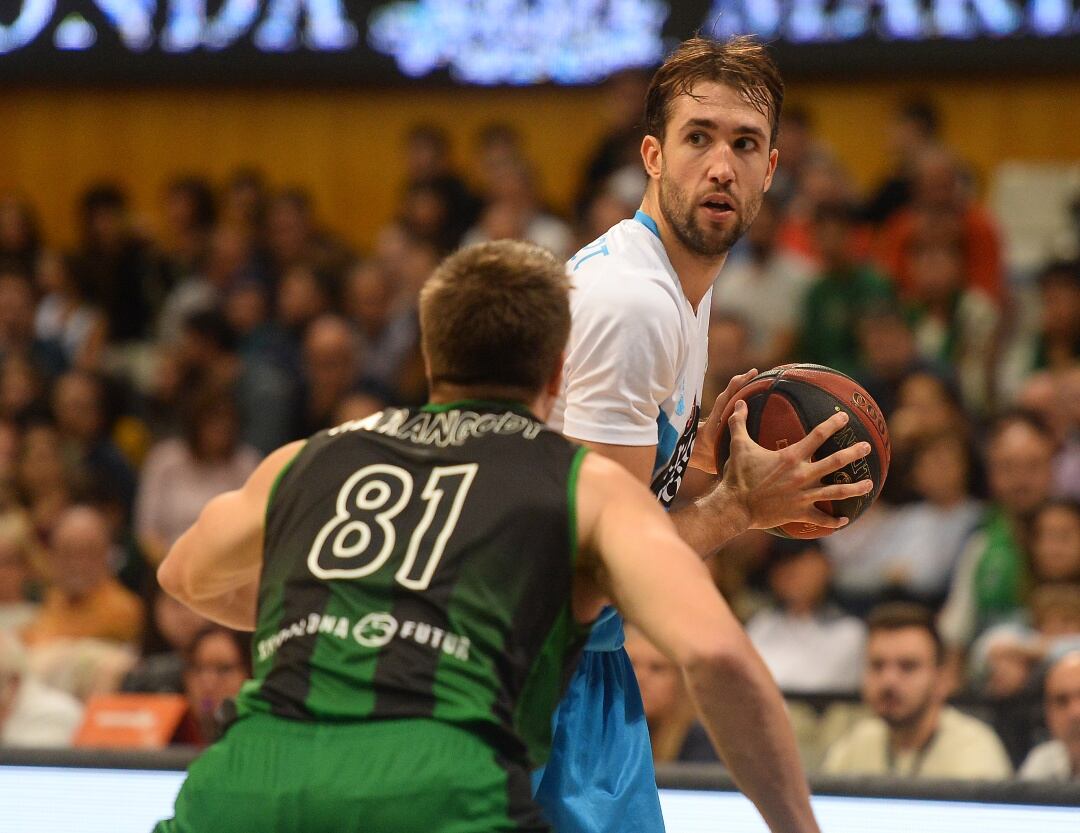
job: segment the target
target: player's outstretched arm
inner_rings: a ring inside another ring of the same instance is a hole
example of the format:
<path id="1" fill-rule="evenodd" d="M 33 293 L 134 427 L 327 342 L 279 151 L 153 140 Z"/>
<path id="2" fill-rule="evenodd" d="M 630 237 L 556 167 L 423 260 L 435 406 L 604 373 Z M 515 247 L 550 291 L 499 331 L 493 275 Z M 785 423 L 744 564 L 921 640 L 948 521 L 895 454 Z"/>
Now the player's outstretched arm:
<path id="1" fill-rule="evenodd" d="M 178 539 L 158 569 L 158 579 L 162 588 L 196 612 L 216 622 L 238 630 L 253 630 L 255 625 L 258 583 L 261 570 L 265 515 L 268 500 L 277 476 L 302 447 L 304 442 L 294 442 L 268 455 L 241 489 L 221 494 L 207 503 L 195 524 Z"/>
<path id="2" fill-rule="evenodd" d="M 781 695 L 767 670 L 695 553 L 685 544 L 651 493 L 619 466 L 593 453 L 583 461 L 578 490 L 579 533 L 582 548 L 574 609 L 582 620 L 592 615 L 605 596 L 613 600 L 627 620 L 639 627 L 658 648 L 684 669 L 696 707 L 713 742 L 739 786 L 755 804 L 774 833 L 814 833 L 818 830 L 809 802 L 809 792 Z"/>

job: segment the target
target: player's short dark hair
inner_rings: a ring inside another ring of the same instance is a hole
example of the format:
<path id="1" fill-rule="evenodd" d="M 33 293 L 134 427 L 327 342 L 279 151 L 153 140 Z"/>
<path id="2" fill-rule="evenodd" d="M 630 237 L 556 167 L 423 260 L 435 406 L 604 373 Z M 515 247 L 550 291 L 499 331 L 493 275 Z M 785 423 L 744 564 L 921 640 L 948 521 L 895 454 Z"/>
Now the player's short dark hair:
<path id="1" fill-rule="evenodd" d="M 770 147 L 776 142 L 784 93 L 784 85 L 778 68 L 764 45 L 752 37 L 738 36 L 723 42 L 696 36 L 683 42 L 665 61 L 653 76 L 646 98 L 644 121 L 646 132 L 663 141 L 674 100 L 683 94 L 692 95 L 693 87 L 702 82 L 718 82 L 734 88 L 744 100 L 768 119 L 771 127 Z"/>
<path id="2" fill-rule="evenodd" d="M 934 616 L 930 609 L 920 604 L 900 601 L 881 604 L 870 611 L 867 618 L 867 630 L 869 637 L 878 632 L 891 632 L 913 628 L 923 630 L 933 641 L 935 653 L 935 660 L 939 666 L 944 662 L 945 654 L 944 644 L 935 622 Z"/>
<path id="3" fill-rule="evenodd" d="M 432 384 L 443 383 L 463 386 L 512 388 L 530 394 L 538 392 L 551 378 L 568 341 L 570 325 L 569 284 L 564 264 L 544 248 L 520 241 L 503 240 L 466 247 L 445 259 L 424 286 L 419 299 L 422 344 L 429 363 Z"/>

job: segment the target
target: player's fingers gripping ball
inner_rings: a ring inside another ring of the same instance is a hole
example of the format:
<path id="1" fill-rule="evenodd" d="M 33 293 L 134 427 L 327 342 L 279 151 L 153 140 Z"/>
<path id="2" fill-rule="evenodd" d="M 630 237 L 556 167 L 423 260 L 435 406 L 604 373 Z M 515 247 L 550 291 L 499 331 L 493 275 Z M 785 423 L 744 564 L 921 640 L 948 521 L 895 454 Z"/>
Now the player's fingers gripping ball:
<path id="1" fill-rule="evenodd" d="M 788 364 L 759 374 L 742 387 L 727 405 L 720 422 L 721 430 L 717 445 L 717 470 L 722 472 L 729 455 L 731 436 L 727 425 L 738 400 L 747 403 L 746 423 L 748 435 L 764 448 L 778 450 L 797 443 L 820 423 L 842 410 L 848 414 L 848 423 L 822 444 L 812 458 L 817 461 L 860 442 L 870 443 L 870 454 L 824 476 L 822 485 L 846 484 L 871 479 L 875 485 L 870 493 L 837 501 L 822 501 L 814 505 L 832 517 L 847 517 L 852 524 L 878 497 L 886 478 L 891 456 L 888 429 L 882 413 L 870 395 L 851 378 L 831 368 L 812 364 Z M 810 523 L 796 522 L 767 530 L 777 536 L 804 539 L 823 537 L 837 531 Z"/>

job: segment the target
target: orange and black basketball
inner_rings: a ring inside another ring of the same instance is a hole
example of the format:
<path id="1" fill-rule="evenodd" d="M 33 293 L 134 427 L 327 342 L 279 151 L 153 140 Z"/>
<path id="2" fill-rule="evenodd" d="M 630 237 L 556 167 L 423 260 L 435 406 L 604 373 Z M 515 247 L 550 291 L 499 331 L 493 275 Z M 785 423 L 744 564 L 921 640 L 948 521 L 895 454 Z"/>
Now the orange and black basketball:
<path id="1" fill-rule="evenodd" d="M 856 443 L 866 441 L 872 446 L 870 454 L 827 476 L 822 482 L 826 485 L 854 482 L 870 478 L 875 488 L 868 494 L 843 500 L 817 503 L 818 508 L 834 517 L 846 516 L 852 524 L 877 498 L 886 479 L 891 455 L 887 425 L 881 411 L 868 393 L 853 379 L 831 368 L 812 364 L 790 364 L 774 368 L 758 375 L 740 389 L 724 411 L 717 449 L 718 470 L 722 471 L 728 457 L 730 441 L 728 422 L 738 399 L 747 403 L 747 432 L 759 445 L 772 450 L 784 448 L 801 440 L 817 425 L 840 411 L 848 412 L 849 422 L 819 448 L 812 459 L 819 460 Z M 823 537 L 837 531 L 808 523 L 790 523 L 767 531 L 778 536 L 803 539 Z"/>

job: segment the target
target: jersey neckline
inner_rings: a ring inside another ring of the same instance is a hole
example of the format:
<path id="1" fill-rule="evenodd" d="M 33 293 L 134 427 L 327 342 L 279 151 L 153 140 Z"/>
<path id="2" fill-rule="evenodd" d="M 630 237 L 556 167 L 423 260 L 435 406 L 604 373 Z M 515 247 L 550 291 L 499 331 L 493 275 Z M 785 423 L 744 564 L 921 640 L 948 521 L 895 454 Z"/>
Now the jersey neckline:
<path id="1" fill-rule="evenodd" d="M 420 407 L 420 411 L 427 413 L 438 413 L 467 408 L 489 410 L 507 410 L 516 412 L 529 417 L 535 421 L 541 422 L 524 403 L 514 400 L 488 399 L 461 399 L 445 403 L 433 403 L 429 402 Z"/>
<path id="2" fill-rule="evenodd" d="M 643 225 L 659 240 L 661 239 L 657 223 L 654 218 L 639 209 L 635 213 L 633 219 Z"/>

